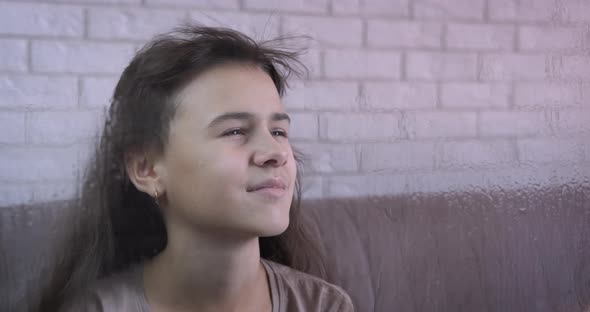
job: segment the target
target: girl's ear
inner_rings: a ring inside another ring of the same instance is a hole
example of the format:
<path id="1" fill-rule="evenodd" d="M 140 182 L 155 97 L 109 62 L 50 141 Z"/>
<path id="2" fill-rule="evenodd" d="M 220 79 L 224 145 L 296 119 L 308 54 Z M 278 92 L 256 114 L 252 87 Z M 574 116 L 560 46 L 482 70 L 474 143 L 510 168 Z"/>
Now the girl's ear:
<path id="1" fill-rule="evenodd" d="M 162 182 L 161 165 L 155 157 L 150 157 L 144 152 L 127 152 L 125 155 L 125 166 L 127 174 L 129 178 L 136 188 L 152 197 L 154 197 L 156 193 L 161 194 L 165 193 L 165 188 Z"/>

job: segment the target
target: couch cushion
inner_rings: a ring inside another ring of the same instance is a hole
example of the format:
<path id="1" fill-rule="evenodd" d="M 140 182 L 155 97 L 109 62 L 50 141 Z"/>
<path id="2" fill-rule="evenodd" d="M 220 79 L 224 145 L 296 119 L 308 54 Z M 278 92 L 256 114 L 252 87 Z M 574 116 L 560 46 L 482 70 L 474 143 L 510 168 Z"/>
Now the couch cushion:
<path id="1" fill-rule="evenodd" d="M 48 265 L 55 254 L 55 244 L 59 227 L 65 226 L 62 222 L 64 214 L 72 206 L 70 201 L 56 201 L 48 203 L 42 203 L 28 206 L 0 207 L 0 311 L 28 311 L 31 298 L 36 297 L 40 288 L 46 280 Z"/>
<path id="2" fill-rule="evenodd" d="M 328 272 L 330 280 L 342 286 L 349 292 L 359 311 L 558 311 L 586 311 L 589 306 L 590 214 L 589 188 L 564 186 L 550 189 L 532 189 L 509 192 L 488 192 L 428 194 L 382 198 L 320 200 L 306 203 L 306 213 L 321 237 L 321 241 L 328 252 Z"/>
<path id="3" fill-rule="evenodd" d="M 325 250 L 329 281 L 336 283 L 348 291 L 359 311 L 569 311 L 585 311 L 590 305 L 590 188 L 585 186 L 566 186 L 552 189 L 532 189 L 509 192 L 487 192 L 428 194 L 375 198 L 306 200 L 303 205 L 304 216 L 318 235 Z M 0 311 L 27 311 L 29 299 L 43 284 L 52 255 L 56 230 L 63 226 L 63 215 L 72 206 L 68 201 L 27 206 L 0 208 Z"/>

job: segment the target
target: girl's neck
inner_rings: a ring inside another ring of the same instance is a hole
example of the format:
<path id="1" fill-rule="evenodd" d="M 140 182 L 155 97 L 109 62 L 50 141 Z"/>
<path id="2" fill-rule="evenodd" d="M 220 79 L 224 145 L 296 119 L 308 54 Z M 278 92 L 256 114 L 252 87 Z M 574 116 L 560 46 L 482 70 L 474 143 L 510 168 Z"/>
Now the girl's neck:
<path id="1" fill-rule="evenodd" d="M 270 296 L 266 272 L 260 261 L 260 254 L 258 237 L 230 237 L 217 234 L 196 233 L 192 231 L 177 231 L 168 231 L 168 244 L 166 249 L 145 265 L 144 274 L 144 285 L 147 299 L 150 303 L 152 311 L 171 309 L 175 311 L 231 311 L 236 310 L 244 311 L 245 307 L 253 307 L 253 311 L 261 311 L 270 307 Z"/>

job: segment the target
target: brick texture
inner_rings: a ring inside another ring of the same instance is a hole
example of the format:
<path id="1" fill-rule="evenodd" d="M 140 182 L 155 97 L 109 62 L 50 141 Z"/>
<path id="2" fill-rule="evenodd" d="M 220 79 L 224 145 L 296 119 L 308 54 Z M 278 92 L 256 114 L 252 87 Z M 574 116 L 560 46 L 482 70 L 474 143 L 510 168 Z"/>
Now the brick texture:
<path id="1" fill-rule="evenodd" d="M 389 140 L 401 137 L 399 122 L 400 117 L 396 114 L 376 114 L 328 113 L 320 115 L 320 137 L 331 140 L 341 140 L 345 141 L 358 140 Z"/>
<path id="2" fill-rule="evenodd" d="M 77 174 L 77 157 L 75 151 L 71 148 L 66 148 L 53 147 L 49 148 L 29 147 L 26 148 L 22 147 L 2 147 L 0 150 L 0 159 L 2 164 L 10 164 L 10 166 L 5 166 L 0 173 L 0 181 L 26 181 L 31 182 L 53 180 L 74 180 Z"/>
<path id="3" fill-rule="evenodd" d="M 66 108 L 71 108 L 77 105 L 78 88 L 76 78 L 70 77 L 54 77 L 35 75 L 26 75 L 10 76 L 0 76 L 0 108 L 21 109 L 43 109 Z"/>
<path id="4" fill-rule="evenodd" d="M 361 18 L 337 18 L 315 17 L 283 17 L 282 29 L 285 34 L 306 34 L 312 37 L 315 43 L 321 46 L 327 46 L 360 47 L 362 44 L 362 35 L 363 31 Z"/>
<path id="5" fill-rule="evenodd" d="M 328 0 L 301 0 L 285 1 L 263 0 L 243 0 L 245 8 L 275 13 L 282 12 L 312 13 L 316 14 L 327 13 L 328 11 Z"/>
<path id="6" fill-rule="evenodd" d="M 386 0 L 341 0 L 337 1 L 332 1 L 332 9 L 335 14 L 356 15 L 386 17 L 393 16 L 397 17 L 409 15 L 409 0 L 390 1 Z"/>
<path id="7" fill-rule="evenodd" d="M 442 138 L 446 137 L 453 138 L 476 137 L 477 131 L 476 114 L 472 112 L 420 112 L 407 114 L 406 127 L 410 138 Z"/>
<path id="8" fill-rule="evenodd" d="M 509 81 L 536 80 L 542 80 L 549 77 L 549 61 L 547 56 L 540 54 L 531 55 L 504 53 L 488 54 L 482 56 L 479 72 L 479 77 L 483 80 Z"/>
<path id="9" fill-rule="evenodd" d="M 173 28 L 177 24 L 179 20 L 183 19 L 186 15 L 184 11 L 128 8 L 129 9 L 91 8 L 88 14 L 88 33 L 90 38 L 121 39 L 132 39 L 145 40 L 150 38 L 156 34 L 168 31 Z"/>
<path id="10" fill-rule="evenodd" d="M 358 170 L 358 160 L 354 144 L 303 144 L 295 144 L 295 147 L 305 155 L 304 160 L 305 173 L 321 173 L 344 172 L 353 172 Z"/>
<path id="11" fill-rule="evenodd" d="M 86 77 L 82 79 L 81 89 L 82 88 L 80 96 L 80 102 L 82 106 L 93 107 L 102 107 L 106 108 L 110 105 L 110 101 L 114 92 L 114 89 L 118 81 L 117 77 Z"/>
<path id="12" fill-rule="evenodd" d="M 475 80 L 477 73 L 477 58 L 476 54 L 468 53 L 442 53 L 420 52 L 408 53 L 406 66 L 407 76 L 409 79 L 440 80 Z"/>
<path id="13" fill-rule="evenodd" d="M 520 21 L 524 22 L 539 21 L 549 21 L 558 17 L 559 9 L 554 0 L 495 0 L 493 1 L 489 1 L 489 16 L 494 21 Z"/>
<path id="14" fill-rule="evenodd" d="M 482 112 L 479 119 L 481 136 L 524 136 L 547 135 L 551 133 L 551 119 L 545 112 L 527 111 L 512 111 L 508 112 Z"/>
<path id="15" fill-rule="evenodd" d="M 576 82 L 566 83 L 553 82 L 549 83 L 544 82 L 536 83 L 523 83 L 515 83 L 515 105 L 519 107 L 539 108 L 548 107 L 572 107 L 583 106 L 590 102 L 590 83 L 580 83 Z"/>
<path id="16" fill-rule="evenodd" d="M 77 187 L 76 179 L 86 166 L 118 79 L 136 51 L 155 35 L 187 21 L 236 29 L 258 40 L 289 37 L 269 44 L 293 51 L 306 51 L 300 58 L 309 71 L 301 76 L 292 75 L 283 102 L 292 119 L 290 141 L 304 152 L 303 193 L 308 198 L 383 195 L 416 192 L 436 192 L 519 187 L 588 180 L 590 176 L 590 68 L 590 3 L 578 0 L 296 0 L 292 1 L 252 0 L 53 0 L 49 1 L 0 1 L 0 205 L 69 198 Z"/>
<path id="17" fill-rule="evenodd" d="M 441 48 L 442 24 L 435 22 L 416 22 L 398 21 L 382 20 L 368 21 L 368 45 L 374 47 L 396 47 L 427 48 Z"/>
<path id="18" fill-rule="evenodd" d="M 367 107 L 372 110 L 390 110 L 413 109 L 431 109 L 436 107 L 437 97 L 436 85 L 433 83 L 413 83 L 381 82 L 369 82 L 365 84 L 364 91 Z"/>
<path id="19" fill-rule="evenodd" d="M 2 58 L 0 58 L 0 71 L 18 72 L 22 72 L 26 71 L 28 66 L 27 61 L 27 43 L 25 40 L 11 39 L 0 39 L 0 51 L 2 51 Z"/>
<path id="20" fill-rule="evenodd" d="M 25 112 L 0 112 L 0 144 L 25 144 Z"/>
<path id="21" fill-rule="evenodd" d="M 441 106 L 447 108 L 470 108 L 474 109 L 481 108 L 505 108 L 509 106 L 511 93 L 509 85 L 504 83 L 447 83 L 442 85 L 441 92 Z"/>
<path id="22" fill-rule="evenodd" d="M 583 141 L 576 139 L 562 139 L 558 140 L 554 139 L 522 139 L 517 142 L 519 158 L 523 163 L 541 163 L 564 162 L 578 162 L 583 160 Z M 549 146 L 553 148 L 546 148 Z"/>
<path id="23" fill-rule="evenodd" d="M 558 79 L 561 79 L 569 81 L 590 81 L 590 56 L 584 55 L 564 55 L 560 57 L 552 59 L 552 76 Z"/>
<path id="24" fill-rule="evenodd" d="M 382 172 L 401 171 L 430 170 L 434 169 L 435 148 L 433 143 L 413 142 L 409 143 L 384 144 L 366 144 L 362 146 L 361 153 L 361 167 L 364 172 Z"/>
<path id="25" fill-rule="evenodd" d="M 449 24 L 447 27 L 446 42 L 447 47 L 451 49 L 460 49 L 484 51 L 487 50 L 509 50 L 513 49 L 515 32 L 514 27 L 503 25 L 484 25 L 462 24 Z"/>
<path id="26" fill-rule="evenodd" d="M 558 114 L 556 130 L 558 134 L 575 135 L 590 135 L 590 115 L 587 111 L 578 109 L 576 110 L 564 110 L 559 112 Z M 588 146 L 588 141 L 580 143 L 585 146 Z"/>
<path id="27" fill-rule="evenodd" d="M 37 41 L 33 42 L 32 61 L 33 70 L 37 72 L 51 72 L 82 73 L 120 74 L 129 61 L 134 52 L 132 44 L 118 43 L 73 42 Z"/>
<path id="28" fill-rule="evenodd" d="M 537 26 L 522 26 L 519 30 L 519 48 L 523 51 L 583 51 L 590 48 L 590 29 L 583 27 L 565 27 L 545 26 L 541 27 Z"/>
<path id="29" fill-rule="evenodd" d="M 414 15 L 419 18 L 432 19 L 434 18 L 457 19 L 482 20 L 484 18 L 485 6 L 484 0 L 448 0 L 444 1 L 430 0 L 418 0 L 414 2 Z"/>
<path id="30" fill-rule="evenodd" d="M 401 74 L 401 57 L 400 53 L 394 52 L 370 51 L 352 50 L 330 50 L 325 51 L 324 60 L 325 75 L 330 78 L 354 78 L 358 79 L 367 78 L 399 78 Z"/>
<path id="31" fill-rule="evenodd" d="M 515 162 L 516 154 L 513 144 L 508 141 L 501 141 L 497 140 L 493 141 L 485 140 L 487 141 L 470 141 L 448 142 L 442 144 L 437 154 L 439 158 L 437 161 L 437 167 L 447 169 L 476 169 L 484 167 L 497 167 Z"/>
<path id="32" fill-rule="evenodd" d="M 148 6 L 161 7 L 165 8 L 170 7 L 189 8 L 212 9 L 235 9 L 239 8 L 239 0 L 218 0 L 214 1 L 206 0 L 143 0 Z M 140 0 L 125 0 L 128 1 L 142 1 Z"/>
<path id="33" fill-rule="evenodd" d="M 290 116 L 292 124 L 291 124 L 289 137 L 293 139 L 308 139 L 310 140 L 317 139 L 318 135 L 318 118 L 316 114 L 306 113 L 291 113 Z"/>
<path id="34" fill-rule="evenodd" d="M 28 36 L 33 35 L 63 37 L 82 37 L 84 32 L 83 25 L 83 11 L 80 7 L 70 6 L 57 6 L 44 4 L 0 2 L 0 34 L 19 35 Z"/>
<path id="35" fill-rule="evenodd" d="M 311 110 L 339 110 L 350 111 L 358 108 L 359 87 L 357 82 L 321 81 L 310 81 L 292 91 L 288 100 L 292 106 Z"/>
<path id="36" fill-rule="evenodd" d="M 58 145 L 67 145 L 75 143 L 95 137 L 99 133 L 101 121 L 101 113 L 96 111 L 80 112 L 82 111 L 70 112 L 35 112 L 30 114 L 28 121 L 28 129 L 29 141 L 34 144 L 38 144 L 43 145 L 47 144 Z M 76 128 L 76 132 L 71 130 Z"/>
<path id="37" fill-rule="evenodd" d="M 280 17 L 277 15 L 271 15 L 263 13 L 252 13 L 229 11 L 194 10 L 190 12 L 190 20 L 210 26 L 231 28 L 242 32 L 258 40 L 269 39 L 273 39 L 280 35 Z"/>

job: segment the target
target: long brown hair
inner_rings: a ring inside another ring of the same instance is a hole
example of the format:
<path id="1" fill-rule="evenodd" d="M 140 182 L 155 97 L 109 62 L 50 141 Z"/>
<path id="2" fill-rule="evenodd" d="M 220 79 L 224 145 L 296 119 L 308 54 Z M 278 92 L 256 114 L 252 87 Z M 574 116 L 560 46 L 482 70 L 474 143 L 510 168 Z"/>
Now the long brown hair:
<path id="1" fill-rule="evenodd" d="M 154 256 L 165 248 L 167 241 L 166 228 L 157 205 L 149 195 L 137 190 L 126 174 L 124 163 L 124 154 L 131 150 L 163 152 L 167 143 L 169 127 L 177 108 L 176 95 L 189 82 L 204 71 L 228 62 L 249 64 L 260 67 L 271 77 L 280 95 L 284 96 L 290 74 L 304 74 L 305 68 L 298 59 L 301 51 L 279 48 L 286 38 L 272 40 L 258 43 L 245 35 L 234 30 L 185 24 L 171 32 L 156 37 L 140 50 L 123 72 L 115 89 L 100 140 L 86 170 L 77 201 L 76 209 L 72 213 L 73 220 L 63 243 L 63 249 L 52 273 L 52 277 L 41 297 L 40 305 L 43 311 L 57 310 L 64 300 L 75 291 L 97 279 L 119 271 Z M 301 157 L 296 153 L 298 168 L 294 196 L 290 211 L 290 224 L 285 232 L 275 237 L 259 238 L 261 257 L 325 278 L 321 249 L 310 235 L 300 217 L 301 189 L 300 179 Z"/>

